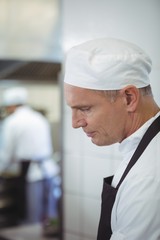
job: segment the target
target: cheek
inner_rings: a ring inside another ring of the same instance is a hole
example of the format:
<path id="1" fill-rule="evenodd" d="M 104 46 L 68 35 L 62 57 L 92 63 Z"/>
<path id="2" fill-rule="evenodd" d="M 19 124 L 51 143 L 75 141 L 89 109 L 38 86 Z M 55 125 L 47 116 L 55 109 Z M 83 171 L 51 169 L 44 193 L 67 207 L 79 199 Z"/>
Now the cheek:
<path id="1" fill-rule="evenodd" d="M 118 141 L 116 142 L 120 142 L 123 138 L 125 133 L 125 130 L 127 126 L 127 113 L 124 108 L 117 108 L 119 109 L 114 109 L 116 110 L 112 112 L 110 116 L 110 127 L 108 124 L 108 130 L 113 137 Z"/>
<path id="2" fill-rule="evenodd" d="M 87 120 L 88 124 L 89 127 L 93 129 L 92 130 L 101 133 L 99 134 L 104 134 L 106 133 L 108 128 L 111 124 L 112 123 L 112 119 L 104 112 L 99 114 L 94 115 Z"/>
<path id="3" fill-rule="evenodd" d="M 114 133 L 114 132 L 120 130 L 119 128 L 123 128 L 124 126 L 122 125 L 125 125 L 126 113 L 125 109 L 122 103 L 114 103 L 116 104 L 104 105 L 97 111 L 96 111 L 86 118 L 87 120 L 88 125 L 98 131 L 102 131 L 107 133 L 108 132 L 111 134 L 113 130 L 113 135 Z"/>
<path id="4" fill-rule="evenodd" d="M 113 108 L 109 110 L 111 111 L 107 111 L 102 114 L 101 115 L 99 118 L 99 123 L 97 123 L 97 126 L 101 127 L 101 129 L 108 133 L 112 135 L 113 134 L 119 134 L 119 133 L 123 127 L 124 129 L 125 121 L 125 116 L 126 114 L 123 108 Z"/>

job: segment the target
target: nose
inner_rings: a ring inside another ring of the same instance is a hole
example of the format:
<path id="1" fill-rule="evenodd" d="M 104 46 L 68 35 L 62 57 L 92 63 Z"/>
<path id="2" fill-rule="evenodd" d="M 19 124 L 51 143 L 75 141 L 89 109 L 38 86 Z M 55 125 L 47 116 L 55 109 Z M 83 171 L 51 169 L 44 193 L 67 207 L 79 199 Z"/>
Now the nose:
<path id="1" fill-rule="evenodd" d="M 86 122 L 82 119 L 81 120 L 75 121 L 72 120 L 72 127 L 75 128 L 85 127 L 86 126 Z"/>
<path id="2" fill-rule="evenodd" d="M 78 114 L 77 110 L 75 113 L 73 110 L 72 115 L 72 127 L 75 128 L 85 127 L 87 124 L 85 119 L 83 115 L 82 113 L 81 115 L 80 111 Z"/>

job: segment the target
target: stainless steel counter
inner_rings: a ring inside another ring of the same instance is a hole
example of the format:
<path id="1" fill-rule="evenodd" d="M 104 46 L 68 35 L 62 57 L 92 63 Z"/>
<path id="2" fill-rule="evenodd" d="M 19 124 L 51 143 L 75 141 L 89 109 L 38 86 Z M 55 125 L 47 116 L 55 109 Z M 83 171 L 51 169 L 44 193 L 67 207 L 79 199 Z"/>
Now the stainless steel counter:
<path id="1" fill-rule="evenodd" d="M 3 240 L 51 240 L 49 239 L 55 240 L 59 240 L 58 238 L 50 237 L 51 238 L 42 236 L 42 228 L 40 224 L 33 224 L 31 225 L 24 225 L 16 227 L 7 228 L 3 229 L 0 229 L 0 240 L 2 239 Z"/>

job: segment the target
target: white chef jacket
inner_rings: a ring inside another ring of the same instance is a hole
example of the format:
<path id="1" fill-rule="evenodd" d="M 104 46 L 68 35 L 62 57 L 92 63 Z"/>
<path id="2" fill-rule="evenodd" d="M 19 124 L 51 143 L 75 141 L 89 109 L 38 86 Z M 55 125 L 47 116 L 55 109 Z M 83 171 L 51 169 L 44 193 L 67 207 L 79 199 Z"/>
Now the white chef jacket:
<path id="1" fill-rule="evenodd" d="M 52 142 L 51 137 L 50 126 L 46 118 L 41 114 L 33 110 L 27 106 L 21 106 L 16 109 L 16 111 L 5 119 L 2 125 L 2 145 L 0 151 L 0 173 L 12 162 L 18 162 L 24 159 L 28 160 L 37 161 L 42 160 L 42 167 L 46 175 L 51 175 L 56 172 L 57 172 L 57 168 L 54 163 L 52 158 L 53 150 Z"/>
<path id="2" fill-rule="evenodd" d="M 158 133 L 150 143 L 146 149 L 136 163 L 132 168 L 122 183 L 118 191 L 112 211 L 111 220 L 111 224 L 112 232 L 111 240 L 160 240 L 160 133 Z M 155 117 L 151 119 L 147 122 L 138 130 L 133 134 L 123 141 L 120 145 L 120 150 L 123 156 L 123 160 L 120 165 L 113 179 L 112 186 L 115 187 L 118 183 L 130 159 L 147 129 L 150 125 L 160 114 L 160 111 Z"/>

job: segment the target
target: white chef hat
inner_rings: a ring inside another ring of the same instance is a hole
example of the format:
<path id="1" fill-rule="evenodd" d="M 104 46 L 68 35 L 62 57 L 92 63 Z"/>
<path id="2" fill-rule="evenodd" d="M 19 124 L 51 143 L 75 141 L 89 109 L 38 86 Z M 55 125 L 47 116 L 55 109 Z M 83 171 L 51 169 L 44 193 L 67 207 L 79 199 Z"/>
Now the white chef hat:
<path id="1" fill-rule="evenodd" d="M 151 70 L 152 62 L 150 58 L 142 49 L 135 45 L 126 41 L 118 39 L 108 38 L 99 39 L 91 40 L 76 46 L 70 49 L 66 58 L 65 73 L 64 82 L 74 86 L 90 89 L 103 90 L 117 90 L 122 88 L 128 85 L 134 85 L 138 88 L 144 87 L 150 84 L 149 78 L 149 74 Z"/>
<path id="2" fill-rule="evenodd" d="M 6 89 L 3 93 L 2 100 L 2 105 L 5 106 L 9 106 L 22 104 L 26 104 L 27 102 L 28 94 L 26 89 L 22 87 L 12 87 L 14 88 L 10 88 Z"/>

